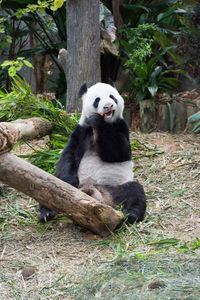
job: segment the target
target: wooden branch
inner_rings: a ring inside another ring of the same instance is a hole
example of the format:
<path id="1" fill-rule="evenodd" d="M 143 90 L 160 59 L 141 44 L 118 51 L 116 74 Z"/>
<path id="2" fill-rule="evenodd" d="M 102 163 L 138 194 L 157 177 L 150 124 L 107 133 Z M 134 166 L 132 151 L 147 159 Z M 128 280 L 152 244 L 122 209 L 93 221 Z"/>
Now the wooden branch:
<path id="1" fill-rule="evenodd" d="M 0 156 L 0 180 L 4 183 L 22 192 L 27 195 L 32 197 L 37 201 L 53 210 L 60 212 L 71 219 L 78 224 L 102 236 L 106 236 L 110 234 L 121 221 L 123 216 L 122 213 L 115 210 L 111 207 L 105 204 L 100 203 L 91 197 L 70 185 L 23 160 L 10 153 L 5 153 Z"/>
<path id="2" fill-rule="evenodd" d="M 9 122 L 1 122 L 0 125 L 0 154 L 10 151 L 17 142 L 22 139 L 24 140 L 28 139 L 32 139 L 35 138 L 39 136 L 43 136 L 49 134 L 52 128 L 52 124 L 47 121 L 43 120 L 39 118 L 33 118 L 29 119 L 19 119 L 15 121 Z"/>

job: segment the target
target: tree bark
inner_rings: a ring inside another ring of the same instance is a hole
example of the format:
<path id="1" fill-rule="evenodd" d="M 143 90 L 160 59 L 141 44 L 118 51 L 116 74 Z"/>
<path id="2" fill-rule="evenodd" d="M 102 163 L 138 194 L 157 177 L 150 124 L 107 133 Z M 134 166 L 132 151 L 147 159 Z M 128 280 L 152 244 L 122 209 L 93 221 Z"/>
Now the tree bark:
<path id="1" fill-rule="evenodd" d="M 187 114 L 186 107 L 185 103 L 176 101 L 175 100 L 172 104 L 172 109 L 174 113 L 174 125 L 173 132 L 175 133 L 179 133 L 184 131 L 186 127 L 187 121 Z"/>
<path id="2" fill-rule="evenodd" d="M 161 131 L 168 131 L 170 130 L 169 121 L 169 110 L 167 104 L 167 103 L 163 104 L 159 104 L 158 106 L 157 123 L 158 121 L 157 129 Z"/>
<path id="3" fill-rule="evenodd" d="M 114 20 L 115 25 L 117 29 L 120 29 L 123 24 L 123 22 L 120 12 L 120 7 L 123 3 L 123 0 L 112 0 L 112 9 Z"/>
<path id="4" fill-rule="evenodd" d="M 67 112 L 73 112 L 77 109 L 81 112 L 81 102 L 78 98 L 78 92 L 82 84 L 85 83 L 90 86 L 100 81 L 100 37 L 99 14 L 99 0 L 68 0 L 66 5 L 67 9 L 67 73 L 67 97 L 66 108 Z"/>
<path id="5" fill-rule="evenodd" d="M 141 131 L 146 133 L 155 130 L 157 126 L 157 107 L 154 99 L 150 99 L 146 100 L 142 100 L 140 103 L 140 127 Z"/>
<path id="6" fill-rule="evenodd" d="M 39 118 L 33 118 L 29 119 L 19 119 L 15 121 L 9 122 L 1 122 L 0 125 L 0 154 L 10 151 L 17 142 L 22 139 L 24 140 L 28 139 L 32 139 L 38 137 L 44 136 L 48 134 L 49 134 L 52 129 L 52 125 L 47 121 L 43 120 Z"/>
<path id="7" fill-rule="evenodd" d="M 22 192 L 27 195 L 32 197 L 37 201 L 53 210 L 63 213 L 66 216 L 70 218 L 76 223 L 102 236 L 106 236 L 110 234 L 122 220 L 122 213 L 116 211 L 111 207 L 105 204 L 100 203 L 91 197 L 72 186 L 55 177 L 23 160 L 10 153 L 5 153 L 0 156 L 0 180 L 4 183 Z"/>

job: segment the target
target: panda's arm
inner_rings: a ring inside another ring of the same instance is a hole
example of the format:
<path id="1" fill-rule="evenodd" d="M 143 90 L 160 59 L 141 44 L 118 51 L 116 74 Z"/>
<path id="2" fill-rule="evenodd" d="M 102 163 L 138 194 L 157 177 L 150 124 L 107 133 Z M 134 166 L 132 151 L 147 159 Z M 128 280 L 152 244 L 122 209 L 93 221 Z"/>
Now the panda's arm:
<path id="1" fill-rule="evenodd" d="M 123 119 L 119 119 L 113 123 L 108 123 L 104 121 L 104 118 L 97 114 L 95 114 L 88 119 L 87 118 L 87 123 L 91 126 L 97 130 L 96 149 L 100 157 L 103 161 L 110 162 L 121 162 L 131 160 L 131 149 L 129 139 L 129 131 L 127 123 Z"/>
<path id="2" fill-rule="evenodd" d="M 86 138 L 89 133 L 87 128 L 83 126 L 78 125 L 75 129 L 71 135 L 69 140 L 65 148 L 62 153 L 59 161 L 58 162 L 56 169 L 55 176 L 68 183 L 78 188 L 79 182 L 77 173 L 80 162 L 85 150 L 85 144 L 84 142 Z"/>
<path id="3" fill-rule="evenodd" d="M 121 119 L 115 123 L 111 124 L 109 124 L 105 122 L 105 126 L 101 128 L 99 128 L 97 136 L 98 136 L 98 142 L 97 146 L 98 152 L 100 156 L 103 161 L 112 162 L 121 162 L 129 160 L 131 160 L 131 149 L 129 139 L 129 131 L 128 126 L 125 121 Z"/>

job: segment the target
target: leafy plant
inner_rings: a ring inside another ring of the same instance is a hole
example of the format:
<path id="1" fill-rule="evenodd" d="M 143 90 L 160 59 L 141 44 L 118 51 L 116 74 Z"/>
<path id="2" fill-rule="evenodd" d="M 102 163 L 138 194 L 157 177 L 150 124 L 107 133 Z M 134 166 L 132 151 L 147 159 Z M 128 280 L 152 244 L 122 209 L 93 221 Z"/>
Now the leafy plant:
<path id="1" fill-rule="evenodd" d="M 66 47 L 66 16 L 65 5 L 61 6 L 64 1 L 60 0 L 55 1 L 51 0 L 46 1 L 40 0 L 33 0 L 29 1 L 19 0 L 2 1 L 2 7 L 4 11 L 3 16 L 0 16 L 0 23 L 2 19 L 2 25 L 5 32 L 4 35 L 4 41 L 5 47 L 9 47 L 8 51 L 9 55 L 9 60 L 16 60 L 17 57 L 25 57 L 25 59 L 29 59 L 33 58 L 34 71 L 36 86 L 36 93 L 43 93 L 46 80 L 52 81 L 54 85 L 57 80 L 57 85 L 55 91 L 59 97 L 65 94 L 66 90 L 66 81 L 63 69 L 59 64 L 57 59 L 58 53 L 61 48 Z M 0 80 L 5 82 L 8 90 L 10 89 L 10 83 L 2 69 L 0 69 Z M 57 67 L 59 71 L 56 76 L 52 76 L 52 72 L 53 68 L 50 69 L 52 63 Z M 28 39 L 30 42 L 30 49 L 23 47 Z M 46 62 L 47 54 L 50 59 Z M 11 41 L 9 46 L 7 40 Z M 59 76 L 59 83 L 57 79 Z"/>
<path id="2" fill-rule="evenodd" d="M 184 6 L 179 0 L 169 1 L 170 0 L 159 1 L 149 0 L 151 1 L 143 0 L 132 0 L 128 1 L 125 1 L 121 8 L 121 12 L 124 23 L 125 24 L 130 27 L 137 28 L 141 24 L 154 24 L 157 28 L 152 37 L 154 41 L 161 49 L 163 49 L 176 43 L 178 36 L 181 34 L 182 22 L 181 16 L 182 17 L 184 10 Z M 168 53 L 176 63 L 180 63 L 180 60 L 177 54 L 175 53 L 173 48 L 168 51 Z"/>
<path id="3" fill-rule="evenodd" d="M 130 73 L 130 77 L 132 85 L 132 91 L 136 98 L 136 104 L 137 104 L 144 99 L 153 97 L 159 90 L 163 90 L 171 95 L 172 91 L 176 88 L 178 83 L 178 79 L 169 75 L 172 73 L 186 73 L 182 70 L 168 70 L 164 58 L 168 52 L 177 47 L 171 45 L 163 49 L 159 55 L 155 55 L 155 50 L 153 50 L 153 45 L 155 49 L 155 34 L 161 31 L 160 27 L 154 23 L 146 24 L 140 24 L 134 28 L 126 28 L 122 30 L 123 38 L 119 41 L 123 47 L 123 51 L 125 50 L 126 55 L 126 59 L 122 58 L 124 62 L 124 66 L 129 68 Z"/>
<path id="4" fill-rule="evenodd" d="M 46 98 L 40 97 L 32 93 L 30 85 L 23 79 L 16 75 L 13 79 L 14 83 L 13 83 L 11 92 L 9 93 L 0 90 L 0 118 L 5 116 L 9 121 L 21 118 L 42 117 L 50 121 L 53 125 L 55 131 L 59 131 L 66 134 L 70 134 L 75 125 L 77 121 L 77 113 L 73 116 L 67 115 L 60 103 L 59 101 L 51 101 Z"/>
<path id="5" fill-rule="evenodd" d="M 167 92 L 171 96 L 173 90 L 175 90 L 179 81 L 177 78 L 171 76 L 172 73 L 178 73 L 185 74 L 185 71 L 180 69 L 172 70 L 165 70 L 163 65 L 161 65 L 162 61 L 162 57 L 166 52 L 168 48 L 166 48 L 161 54 L 153 57 L 146 62 L 142 62 L 141 65 L 136 68 L 130 64 L 129 67 L 132 75 L 130 79 L 133 86 L 132 88 L 133 92 L 136 96 L 136 104 L 137 104 L 144 99 L 152 98 L 157 92 L 161 90 Z"/>
<path id="6" fill-rule="evenodd" d="M 188 118 L 188 122 L 191 123 L 196 123 L 194 127 L 193 126 L 193 131 L 196 133 L 200 133 L 200 111 L 198 111 L 198 112 L 192 115 Z"/>
<path id="7" fill-rule="evenodd" d="M 17 72 L 21 70 L 24 64 L 25 65 L 28 67 L 33 68 L 32 64 L 23 57 L 19 57 L 15 60 L 5 60 L 1 65 L 1 66 L 3 69 L 8 67 L 8 73 L 10 77 L 13 77 L 17 75 Z"/>
<path id="8" fill-rule="evenodd" d="M 128 59 L 124 60 L 124 66 L 129 67 L 134 65 L 134 69 L 136 69 L 140 67 L 141 63 L 145 62 L 147 58 L 147 57 L 151 57 L 152 53 L 153 33 L 154 31 L 158 29 L 158 27 L 153 23 L 151 24 L 140 24 L 135 28 L 129 28 L 125 27 L 125 28 L 121 30 L 123 37 L 120 41 L 120 43 L 124 48 L 126 50 L 126 54 L 128 57 Z"/>
<path id="9" fill-rule="evenodd" d="M 59 101 L 55 101 L 53 102 L 33 94 L 29 85 L 26 81 L 17 76 L 13 77 L 13 78 L 13 83 L 11 92 L 7 93 L 3 91 L 0 91 L 0 118 L 5 117 L 10 121 L 15 119 L 22 118 L 41 117 L 47 119 L 53 126 L 53 131 L 50 137 L 49 145 L 49 149 L 41 149 L 41 151 L 35 151 L 30 155 L 28 156 L 32 163 L 51 173 L 54 173 L 55 166 L 60 154 L 64 147 L 70 135 L 77 123 L 78 117 L 79 119 L 79 114 L 69 115 L 63 110 L 61 105 Z"/>

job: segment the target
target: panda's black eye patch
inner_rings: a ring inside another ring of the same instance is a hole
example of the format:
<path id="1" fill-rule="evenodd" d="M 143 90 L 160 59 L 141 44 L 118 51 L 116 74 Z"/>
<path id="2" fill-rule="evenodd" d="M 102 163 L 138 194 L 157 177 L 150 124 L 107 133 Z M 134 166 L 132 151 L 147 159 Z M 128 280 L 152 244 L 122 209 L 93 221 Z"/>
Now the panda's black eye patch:
<path id="1" fill-rule="evenodd" d="M 109 97 L 114 100 L 117 105 L 118 101 L 113 95 L 112 95 L 109 96 Z"/>
<path id="2" fill-rule="evenodd" d="M 93 105 L 96 109 L 97 108 L 99 103 L 100 99 L 101 98 L 97 97 L 94 102 Z"/>

